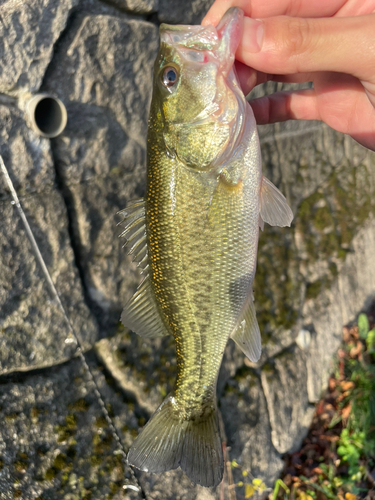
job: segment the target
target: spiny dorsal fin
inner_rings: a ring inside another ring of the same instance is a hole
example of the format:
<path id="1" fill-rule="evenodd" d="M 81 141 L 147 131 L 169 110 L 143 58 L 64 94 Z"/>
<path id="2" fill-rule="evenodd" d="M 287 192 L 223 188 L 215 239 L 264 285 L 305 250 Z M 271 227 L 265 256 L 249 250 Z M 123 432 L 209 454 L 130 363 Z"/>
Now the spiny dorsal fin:
<path id="1" fill-rule="evenodd" d="M 259 360 L 261 353 L 261 339 L 259 327 L 257 322 L 255 309 L 253 301 L 253 295 L 249 299 L 249 303 L 243 317 L 238 326 L 231 335 L 231 337 L 236 343 L 247 357 L 253 362 L 257 362 Z"/>
<path id="2" fill-rule="evenodd" d="M 133 262 L 138 262 L 138 267 L 140 267 L 142 273 L 148 264 L 148 260 L 146 238 L 145 215 L 145 203 L 143 199 L 139 199 L 128 203 L 127 208 L 119 212 L 118 213 L 124 216 L 123 220 L 118 224 L 125 224 L 125 229 L 119 236 L 126 238 L 125 246 L 129 248 L 128 254 L 133 256 Z"/>
<path id="3" fill-rule="evenodd" d="M 263 221 L 266 222 L 272 226 L 277 226 L 281 227 L 290 226 L 293 219 L 293 214 L 284 196 L 273 183 L 263 176 L 262 178 L 260 194 L 260 216 Z M 262 228 L 261 224 L 258 225 Z"/>

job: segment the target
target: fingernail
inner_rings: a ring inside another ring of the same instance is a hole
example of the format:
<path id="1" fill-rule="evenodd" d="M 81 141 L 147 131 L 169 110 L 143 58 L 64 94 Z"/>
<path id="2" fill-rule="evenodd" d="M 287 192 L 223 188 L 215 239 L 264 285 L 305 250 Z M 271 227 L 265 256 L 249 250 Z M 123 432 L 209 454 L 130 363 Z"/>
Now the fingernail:
<path id="1" fill-rule="evenodd" d="M 244 50 L 255 53 L 260 51 L 262 47 L 264 31 L 263 23 L 261 20 L 244 17 L 244 25 L 243 38 L 242 43 Z"/>

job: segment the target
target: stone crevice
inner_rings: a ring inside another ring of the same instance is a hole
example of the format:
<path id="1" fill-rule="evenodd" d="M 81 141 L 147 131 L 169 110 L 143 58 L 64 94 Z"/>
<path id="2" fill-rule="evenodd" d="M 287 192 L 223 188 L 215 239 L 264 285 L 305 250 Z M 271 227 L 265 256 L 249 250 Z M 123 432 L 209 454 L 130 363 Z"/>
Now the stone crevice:
<path id="1" fill-rule="evenodd" d="M 88 308 L 96 320 L 101 330 L 104 326 L 101 320 L 103 315 L 101 310 L 98 305 L 94 302 L 90 296 L 86 283 L 84 266 L 81 259 L 81 244 L 80 239 L 74 228 L 75 222 L 77 219 L 77 215 L 75 211 L 73 198 L 69 188 L 65 183 L 61 175 L 57 165 L 59 161 L 55 158 L 53 139 L 51 145 L 52 156 L 55 170 L 57 188 L 59 191 L 65 203 L 67 218 L 67 228 L 71 246 L 74 257 L 74 263 L 77 269 L 81 284 L 85 303 Z"/>

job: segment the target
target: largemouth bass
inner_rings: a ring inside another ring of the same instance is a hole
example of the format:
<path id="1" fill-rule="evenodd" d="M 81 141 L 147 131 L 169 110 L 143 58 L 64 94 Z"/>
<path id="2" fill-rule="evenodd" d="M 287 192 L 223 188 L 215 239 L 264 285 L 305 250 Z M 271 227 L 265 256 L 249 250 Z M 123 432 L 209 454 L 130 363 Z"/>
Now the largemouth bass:
<path id="1" fill-rule="evenodd" d="M 195 482 L 204 486 L 217 486 L 223 477 L 223 458 L 216 402 L 216 381 L 227 341 L 230 336 L 252 361 L 258 361 L 261 351 L 260 334 L 253 302 L 252 285 L 255 273 L 259 226 L 266 222 L 273 225 L 290 226 L 293 215 L 284 197 L 273 184 L 262 176 L 260 150 L 255 120 L 252 111 L 241 90 L 233 67 L 234 57 L 242 31 L 243 12 L 237 8 L 230 8 L 217 27 L 160 25 L 161 44 L 154 68 L 153 94 L 148 129 L 148 157 L 147 188 L 145 198 L 132 203 L 123 213 L 126 226 L 124 234 L 145 278 L 122 313 L 122 323 L 141 336 L 150 337 L 172 334 L 175 338 L 177 355 L 177 378 L 174 390 L 163 402 L 132 445 L 127 459 L 130 464 L 144 471 L 161 472 L 180 467 Z"/>

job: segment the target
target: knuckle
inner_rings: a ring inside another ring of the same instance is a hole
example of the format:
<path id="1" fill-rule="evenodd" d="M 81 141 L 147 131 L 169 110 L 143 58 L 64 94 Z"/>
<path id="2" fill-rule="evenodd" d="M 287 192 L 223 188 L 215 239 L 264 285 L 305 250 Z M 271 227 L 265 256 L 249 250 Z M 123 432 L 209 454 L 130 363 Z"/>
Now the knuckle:
<path id="1" fill-rule="evenodd" d="M 290 18 L 286 22 L 285 45 L 286 50 L 290 56 L 297 56 L 304 53 L 308 52 L 311 47 L 312 43 L 312 34 L 311 23 L 306 19 L 298 18 L 300 19 Z"/>

